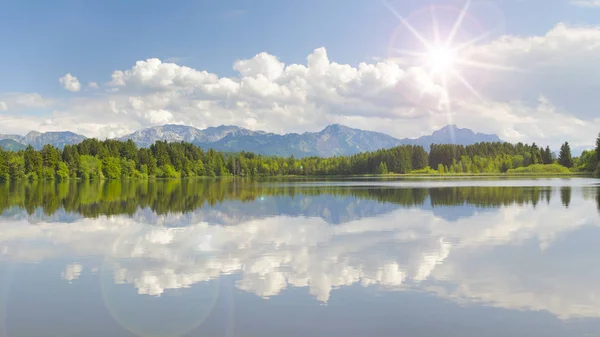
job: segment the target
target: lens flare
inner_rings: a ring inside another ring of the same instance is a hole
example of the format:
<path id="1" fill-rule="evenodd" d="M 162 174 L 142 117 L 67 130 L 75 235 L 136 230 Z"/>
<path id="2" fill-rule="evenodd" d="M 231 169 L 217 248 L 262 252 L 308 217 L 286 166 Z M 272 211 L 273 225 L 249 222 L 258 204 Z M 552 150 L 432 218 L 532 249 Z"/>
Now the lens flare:
<path id="1" fill-rule="evenodd" d="M 428 52 L 426 56 L 426 65 L 431 69 L 432 73 L 436 74 L 441 73 L 447 73 L 454 69 L 455 61 L 455 55 L 454 51 L 448 48 L 441 46 L 433 46 Z"/>
<path id="2" fill-rule="evenodd" d="M 399 48 L 395 45 L 390 45 L 389 50 L 398 55 L 390 56 L 390 59 L 404 65 L 417 66 L 427 71 L 433 81 L 445 91 L 444 99 L 440 102 L 440 108 L 446 115 L 448 124 L 453 124 L 452 117 L 452 107 L 453 101 L 449 90 L 450 85 L 458 84 L 478 100 L 485 100 L 482 95 L 477 89 L 478 85 L 471 84 L 463 72 L 467 68 L 474 68 L 489 71 L 522 71 L 505 65 L 488 63 L 473 58 L 471 51 L 476 44 L 490 37 L 497 29 L 488 30 L 484 29 L 480 22 L 470 13 L 471 7 L 471 0 L 466 0 L 463 7 L 459 9 L 447 6 L 432 6 L 416 11 L 421 14 L 429 14 L 430 19 L 413 20 L 417 16 L 415 11 L 407 17 L 403 16 L 385 0 L 383 4 L 400 22 L 399 28 L 406 30 L 409 34 L 397 40 L 402 41 L 403 48 Z M 437 10 L 449 11 L 457 14 L 454 22 L 446 21 L 454 16 L 438 15 Z M 477 71 L 474 80 L 480 81 L 486 76 Z M 451 137 L 454 141 L 453 129 L 450 129 Z M 457 87 L 452 86 L 452 90 L 455 94 Z M 398 37 L 398 28 L 393 36 Z M 417 101 L 414 105 L 419 105 Z"/>
<path id="3" fill-rule="evenodd" d="M 497 64 L 488 63 L 472 59 L 465 51 L 476 44 L 490 37 L 494 31 L 483 31 L 483 27 L 469 12 L 471 1 L 467 0 L 461 9 L 456 9 L 457 18 L 443 34 L 438 17 L 447 19 L 447 15 L 436 15 L 436 11 L 442 9 L 446 11 L 452 9 L 445 6 L 433 6 L 421 10 L 431 12 L 431 27 L 418 29 L 409 19 L 402 16 L 386 1 L 382 2 L 400 22 L 402 27 L 406 29 L 419 45 L 408 49 L 393 47 L 389 49 L 402 57 L 401 62 L 407 62 L 406 57 L 411 58 L 416 61 L 409 61 L 427 70 L 431 76 L 438 79 L 440 84 L 448 91 L 448 84 L 452 79 L 461 84 L 477 98 L 482 98 L 481 94 L 476 90 L 476 86 L 470 84 L 461 72 L 464 67 L 475 68 L 493 71 L 519 71 L 519 69 Z M 464 39 L 460 32 L 464 33 L 464 27 L 467 22 L 472 26 L 481 31 L 473 37 L 469 38 L 462 42 L 458 42 L 460 38 Z M 428 39 L 425 31 L 431 31 L 432 38 Z M 450 100 L 446 100 L 445 104 L 450 104 Z"/>

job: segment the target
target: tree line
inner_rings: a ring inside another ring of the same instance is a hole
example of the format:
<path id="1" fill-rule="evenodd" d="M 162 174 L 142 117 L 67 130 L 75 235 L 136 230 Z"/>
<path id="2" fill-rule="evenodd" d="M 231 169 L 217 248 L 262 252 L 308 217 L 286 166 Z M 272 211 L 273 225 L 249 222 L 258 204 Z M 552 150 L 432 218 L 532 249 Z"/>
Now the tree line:
<path id="1" fill-rule="evenodd" d="M 80 179 L 85 180 L 108 179 L 113 180 L 130 179 L 241 176 L 245 177 L 291 175 L 309 176 L 314 175 L 337 175 L 429 173 L 501 173 L 520 168 L 535 165 L 559 165 L 575 171 L 595 172 L 600 177 L 600 134 L 594 151 L 586 151 L 578 158 L 572 157 L 569 144 L 564 142 L 557 157 L 551 152 L 549 147 L 542 148 L 535 144 L 487 142 L 472 145 L 432 144 L 429 154 L 420 146 L 406 145 L 348 156 L 299 158 L 266 156 L 247 152 L 235 153 L 218 152 L 212 149 L 206 150 L 186 142 L 172 143 L 157 141 L 148 148 L 138 148 L 132 140 L 127 141 L 87 139 L 77 145 L 68 145 L 61 149 L 46 144 L 39 152 L 30 146 L 18 152 L 0 150 L 0 181 L 19 180 L 59 180 Z"/>

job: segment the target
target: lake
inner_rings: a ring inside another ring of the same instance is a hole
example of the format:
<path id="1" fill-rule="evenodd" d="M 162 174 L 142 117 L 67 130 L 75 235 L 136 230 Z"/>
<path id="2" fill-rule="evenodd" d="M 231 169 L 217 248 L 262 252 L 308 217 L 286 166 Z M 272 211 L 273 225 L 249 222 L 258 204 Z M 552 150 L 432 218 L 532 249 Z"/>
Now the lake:
<path id="1" fill-rule="evenodd" d="M 466 179 L 446 180 L 356 179 L 336 180 L 244 179 L 123 182 L 17 183 L 0 185 L 0 337 L 38 336 L 141 336 L 145 337 L 204 336 L 362 336 L 600 336 L 600 180 L 582 178 L 558 179 Z"/>

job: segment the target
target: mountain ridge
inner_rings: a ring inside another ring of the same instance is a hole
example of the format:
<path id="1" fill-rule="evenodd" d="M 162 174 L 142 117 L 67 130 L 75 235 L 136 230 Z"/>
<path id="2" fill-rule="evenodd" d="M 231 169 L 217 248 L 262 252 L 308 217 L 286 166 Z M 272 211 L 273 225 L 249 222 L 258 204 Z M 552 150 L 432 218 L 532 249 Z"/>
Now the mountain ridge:
<path id="1" fill-rule="evenodd" d="M 293 155 L 297 157 L 316 156 L 327 157 L 339 155 L 350 155 L 362 152 L 394 147 L 400 145 L 421 145 L 428 151 L 431 144 L 453 143 L 467 145 L 485 141 L 494 142 L 503 142 L 497 135 L 480 133 L 476 133 L 469 129 L 459 128 L 455 125 L 448 125 L 428 135 L 413 139 L 409 138 L 399 139 L 378 131 L 369 131 L 353 128 L 339 124 L 332 124 L 317 132 L 291 133 L 283 134 L 261 131 L 256 131 L 229 125 L 224 125 L 202 129 L 189 126 L 169 124 L 140 130 L 117 139 L 122 140 L 132 139 L 140 146 L 149 146 L 157 140 L 172 141 L 187 141 L 204 148 L 211 148 L 219 151 L 232 152 L 246 151 L 266 155 L 288 156 Z"/>
<path id="2" fill-rule="evenodd" d="M 40 150 L 44 145 L 49 144 L 62 149 L 66 145 L 71 145 L 79 143 L 88 138 L 87 137 L 68 131 L 55 131 L 45 132 L 31 131 L 23 136 L 12 134 L 0 134 L 0 140 L 11 140 L 16 142 L 25 146 L 32 145 L 36 150 Z"/>
<path id="3" fill-rule="evenodd" d="M 139 130 L 125 136 L 113 138 L 122 141 L 132 140 L 140 147 L 148 147 L 157 141 L 178 142 L 183 141 L 192 143 L 203 148 L 211 148 L 219 151 L 232 152 L 244 151 L 267 155 L 306 157 L 311 156 L 327 157 L 352 154 L 403 145 L 421 145 L 428 151 L 431 144 L 453 143 L 463 145 L 468 145 L 480 142 L 503 142 L 497 135 L 478 133 L 466 128 L 459 128 L 452 123 L 428 135 L 413 139 L 409 138 L 399 139 L 381 132 L 358 129 L 339 124 L 331 124 L 319 131 L 313 132 L 279 134 L 257 130 L 251 130 L 232 125 L 222 125 L 200 129 L 190 126 L 175 124 L 166 124 Z M 88 138 L 69 131 L 53 132 L 44 132 L 31 131 L 25 135 L 0 135 L 0 139 L 11 140 L 25 146 L 30 145 L 40 150 L 46 143 L 61 148 L 67 145 L 78 143 Z M 13 144 L 12 148 L 19 148 Z"/>

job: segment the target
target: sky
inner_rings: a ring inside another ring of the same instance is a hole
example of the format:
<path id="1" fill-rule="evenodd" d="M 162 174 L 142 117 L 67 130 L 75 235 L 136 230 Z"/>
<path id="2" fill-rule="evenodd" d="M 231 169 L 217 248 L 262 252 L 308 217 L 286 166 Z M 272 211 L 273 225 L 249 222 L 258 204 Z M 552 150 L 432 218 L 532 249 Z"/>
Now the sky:
<path id="1" fill-rule="evenodd" d="M 27 1 L 7 0 L 0 2 L 0 133 L 24 134 L 30 131 L 71 131 L 100 139 L 125 135 L 139 129 L 166 124 L 183 124 L 201 128 L 226 124 L 279 133 L 317 131 L 332 123 L 387 133 L 398 138 L 423 136 L 448 124 L 497 135 L 508 142 L 532 142 L 557 148 L 565 141 L 577 147 L 592 147 L 600 128 L 600 109 L 596 103 L 600 82 L 600 0 L 498 0 L 494 1 L 364 0 L 247 1 L 237 0 L 207 1 Z"/>

